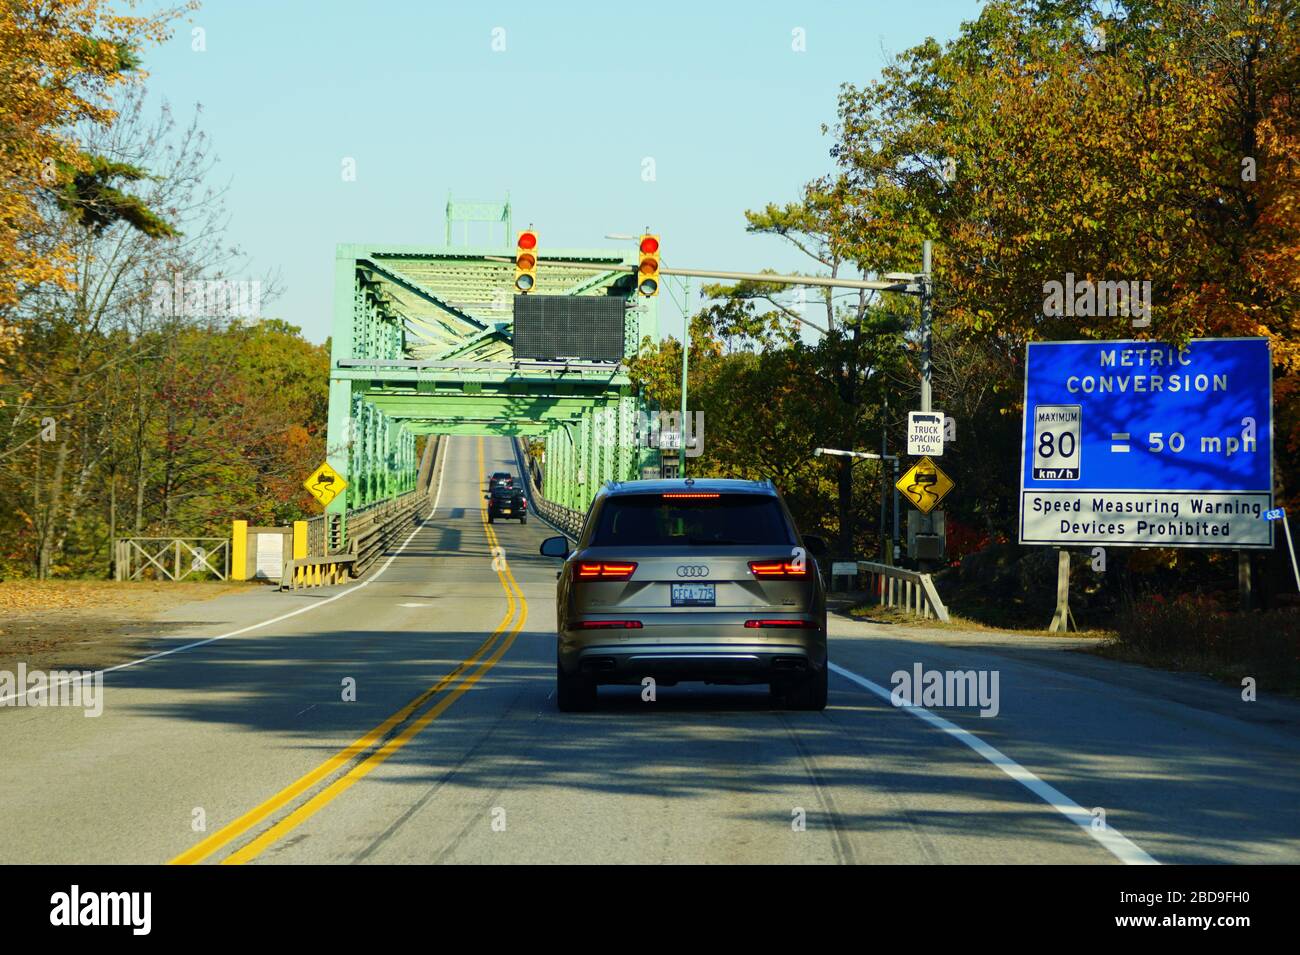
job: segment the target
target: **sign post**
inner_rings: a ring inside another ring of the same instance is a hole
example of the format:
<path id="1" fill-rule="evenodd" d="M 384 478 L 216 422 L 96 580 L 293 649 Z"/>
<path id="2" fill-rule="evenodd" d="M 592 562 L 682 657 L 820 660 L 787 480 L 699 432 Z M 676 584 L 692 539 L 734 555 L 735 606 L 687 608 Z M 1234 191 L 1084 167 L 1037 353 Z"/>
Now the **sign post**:
<path id="1" fill-rule="evenodd" d="M 942 512 L 935 512 L 934 508 L 956 485 L 929 457 L 924 457 L 896 481 L 896 488 L 919 512 L 915 525 L 909 516 L 909 555 L 917 559 L 924 571 L 930 562 L 942 560 L 946 549 L 946 530 L 942 520 Z"/>
<path id="2" fill-rule="evenodd" d="M 1049 627 L 1049 632 L 1066 632 L 1072 627 L 1078 629 L 1069 606 L 1068 596 L 1069 591 L 1070 554 L 1067 549 L 1057 547 L 1057 578 L 1056 607 L 1053 618 Z"/>

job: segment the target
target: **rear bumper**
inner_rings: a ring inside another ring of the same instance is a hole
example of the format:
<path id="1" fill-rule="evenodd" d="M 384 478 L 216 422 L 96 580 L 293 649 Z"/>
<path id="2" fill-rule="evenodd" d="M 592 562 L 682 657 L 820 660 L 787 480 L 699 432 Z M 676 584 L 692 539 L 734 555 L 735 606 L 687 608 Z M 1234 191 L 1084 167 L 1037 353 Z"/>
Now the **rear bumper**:
<path id="1" fill-rule="evenodd" d="M 816 623 L 807 629 L 782 628 L 760 629 L 745 628 L 742 622 L 712 628 L 716 631 L 706 636 L 695 634 L 673 634 L 674 627 L 658 627 L 648 624 L 639 630 L 573 630 L 560 634 L 558 661 L 565 672 L 587 674 L 599 683 L 640 683 L 647 675 L 661 682 L 692 681 L 740 684 L 767 683 L 785 676 L 813 673 L 827 666 L 825 629 Z"/>

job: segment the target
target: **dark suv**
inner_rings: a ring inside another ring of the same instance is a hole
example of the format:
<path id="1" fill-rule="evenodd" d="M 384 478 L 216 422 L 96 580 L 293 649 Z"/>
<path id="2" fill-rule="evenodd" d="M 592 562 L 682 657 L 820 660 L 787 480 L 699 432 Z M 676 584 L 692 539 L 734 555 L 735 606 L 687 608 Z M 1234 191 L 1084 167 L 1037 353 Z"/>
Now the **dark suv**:
<path id="1" fill-rule="evenodd" d="M 817 566 L 772 483 L 716 479 L 610 482 L 596 494 L 574 552 L 564 537 L 549 538 L 541 545 L 541 554 L 565 559 L 557 591 L 557 703 L 561 710 L 583 710 L 595 704 L 598 684 L 640 684 L 647 676 L 666 686 L 682 680 L 729 684 L 768 683 L 777 703 L 796 709 L 824 709 L 827 697 L 826 599 Z M 821 539 L 808 537 L 806 545 L 823 552 Z"/>
<path id="2" fill-rule="evenodd" d="M 527 521 L 527 501 L 522 489 L 515 487 L 511 484 L 493 484 L 489 495 L 488 519 L 490 524 L 498 518 L 504 517 L 518 520 L 524 525 Z"/>

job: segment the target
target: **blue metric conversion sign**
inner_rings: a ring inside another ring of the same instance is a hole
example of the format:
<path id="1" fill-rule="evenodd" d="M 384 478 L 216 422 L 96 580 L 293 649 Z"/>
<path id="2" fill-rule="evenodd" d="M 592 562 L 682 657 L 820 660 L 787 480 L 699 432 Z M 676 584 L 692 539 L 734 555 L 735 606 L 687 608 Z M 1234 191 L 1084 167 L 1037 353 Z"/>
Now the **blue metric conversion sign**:
<path id="1" fill-rule="evenodd" d="M 1027 351 L 1020 485 L 1020 542 L 1029 544 L 1254 548 L 1272 547 L 1272 523 L 1260 518 L 1272 507 L 1272 372 L 1267 338 L 1194 339 L 1180 349 L 1158 342 L 1133 340 L 1029 343 Z"/>

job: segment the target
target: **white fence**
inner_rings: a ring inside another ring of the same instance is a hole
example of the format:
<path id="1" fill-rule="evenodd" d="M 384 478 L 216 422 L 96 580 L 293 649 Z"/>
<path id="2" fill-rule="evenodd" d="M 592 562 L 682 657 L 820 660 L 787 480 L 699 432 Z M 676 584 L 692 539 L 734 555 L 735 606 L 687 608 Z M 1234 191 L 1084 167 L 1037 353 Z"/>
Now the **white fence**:
<path id="1" fill-rule="evenodd" d="M 192 576 L 199 577 L 210 575 L 222 580 L 228 579 L 230 571 L 230 543 L 228 538 L 190 537 L 133 537 L 115 539 L 115 581 L 127 581 L 149 579 L 180 581 Z"/>
<path id="2" fill-rule="evenodd" d="M 949 614 L 937 592 L 930 574 L 917 572 L 879 563 L 860 561 L 858 565 L 859 575 L 866 577 L 868 582 L 867 591 L 876 594 L 880 606 L 898 608 L 926 619 L 936 618 L 942 622 L 949 622 Z"/>

